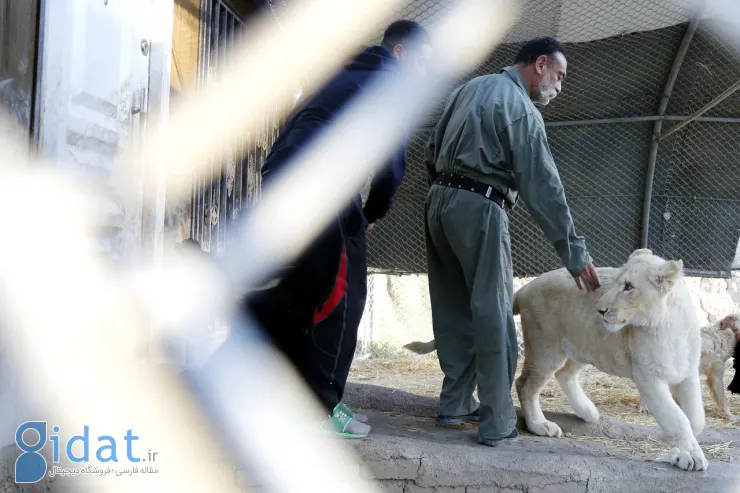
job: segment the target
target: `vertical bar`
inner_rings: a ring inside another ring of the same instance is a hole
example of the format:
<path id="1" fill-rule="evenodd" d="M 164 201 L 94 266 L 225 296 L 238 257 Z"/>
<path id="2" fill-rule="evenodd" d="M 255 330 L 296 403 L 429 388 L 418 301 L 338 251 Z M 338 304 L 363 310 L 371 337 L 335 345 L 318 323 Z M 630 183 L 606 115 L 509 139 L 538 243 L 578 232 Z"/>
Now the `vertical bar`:
<path id="1" fill-rule="evenodd" d="M 228 160 L 224 159 L 221 163 L 220 171 L 218 177 L 218 211 L 217 234 L 217 251 L 220 253 L 224 246 L 223 243 L 225 236 L 225 226 L 224 222 L 226 210 L 227 181 L 228 171 Z M 223 62 L 226 53 L 229 48 L 228 39 L 228 29 L 230 13 L 226 8 L 222 8 L 220 13 L 221 15 L 219 23 L 219 63 Z"/>
<path id="2" fill-rule="evenodd" d="M 210 16 L 211 22 L 210 36 L 211 42 L 209 53 L 211 58 L 209 61 L 209 69 L 213 68 L 217 77 L 219 66 L 218 52 L 219 48 L 219 26 L 220 22 L 221 6 L 219 0 L 212 0 Z M 213 235 L 214 231 L 213 216 L 213 208 L 217 195 L 214 197 L 214 183 L 216 180 L 216 166 L 212 162 L 210 168 L 207 174 L 208 178 L 206 200 L 204 211 L 208 226 L 208 251 L 214 252 L 214 240 Z"/>
<path id="3" fill-rule="evenodd" d="M 201 0 L 200 5 L 200 18 L 199 41 L 198 81 L 199 89 L 203 89 L 205 82 L 205 73 L 207 66 L 206 59 L 208 34 L 210 23 L 207 15 L 208 13 L 208 5 L 211 0 Z"/>
<path id="4" fill-rule="evenodd" d="M 234 186 L 232 194 L 233 203 L 232 218 L 237 218 L 241 207 L 242 199 L 242 189 L 243 169 L 245 161 L 245 144 L 246 136 L 243 136 L 237 149 L 235 166 L 236 165 L 234 180 Z M 241 23 L 238 18 L 235 18 L 234 24 L 232 27 L 232 43 L 233 43 L 235 32 L 237 26 L 241 27 Z"/>
<path id="5" fill-rule="evenodd" d="M 645 183 L 640 243 L 641 248 L 648 248 L 649 242 L 650 219 L 652 202 L 654 178 L 662 132 L 663 119 L 655 120 L 651 143 L 649 150 Z M 680 72 L 681 67 L 701 20 L 701 15 L 695 15 L 688 25 L 675 56 L 658 108 L 658 117 L 663 117 L 668 106 L 674 85 Z"/>
<path id="6" fill-rule="evenodd" d="M 226 217 L 230 219 L 234 218 L 236 203 L 236 183 L 237 170 L 239 166 L 239 144 L 233 149 L 232 154 L 233 164 L 234 168 L 232 172 L 233 174 L 232 186 L 229 206 L 226 211 Z M 229 53 L 233 55 L 234 38 L 237 19 L 235 15 L 231 15 L 229 19 Z"/>
<path id="7" fill-rule="evenodd" d="M 200 236 L 199 220 L 199 205 L 200 191 L 198 185 L 198 175 L 196 171 L 192 175 L 192 190 L 191 213 L 191 238 L 199 240 Z"/>
<path id="8" fill-rule="evenodd" d="M 45 38 L 44 33 L 44 27 L 46 23 L 47 2 L 51 0 L 41 0 L 37 2 L 36 28 L 36 43 L 33 62 L 35 72 L 34 76 L 33 91 L 31 99 L 31 125 L 32 149 L 37 150 L 40 142 L 41 122 L 41 105 L 43 73 L 43 58 Z"/>
<path id="9" fill-rule="evenodd" d="M 200 9 L 199 40 L 199 51 L 198 70 L 197 74 L 199 91 L 203 91 L 205 87 L 205 83 L 207 43 L 207 36 L 209 23 L 207 18 L 208 4 L 210 0 L 201 0 L 199 5 Z M 191 237 L 200 241 L 200 224 L 199 220 L 200 216 L 199 210 L 200 202 L 200 190 L 197 170 L 192 172 L 192 178 L 191 224 Z"/>
<path id="10" fill-rule="evenodd" d="M 209 185 L 207 177 L 207 173 L 205 170 L 200 173 L 199 180 L 200 197 L 199 212 L 200 235 L 199 239 L 204 248 L 210 249 L 210 244 L 206 245 L 210 240 L 210 219 L 207 219 Z M 204 76 L 204 87 L 206 91 L 209 84 L 210 74 L 212 44 L 213 28 L 213 0 L 205 0 L 206 20 L 207 31 L 205 37 L 204 60 L 205 73 Z M 209 226 L 209 234 L 206 236 L 206 226 Z"/>

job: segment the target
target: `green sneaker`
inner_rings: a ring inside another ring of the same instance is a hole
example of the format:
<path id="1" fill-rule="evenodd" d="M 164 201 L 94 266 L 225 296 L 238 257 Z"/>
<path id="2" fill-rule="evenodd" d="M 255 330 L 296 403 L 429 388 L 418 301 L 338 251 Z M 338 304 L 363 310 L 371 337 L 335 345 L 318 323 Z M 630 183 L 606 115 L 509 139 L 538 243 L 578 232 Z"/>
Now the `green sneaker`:
<path id="1" fill-rule="evenodd" d="M 321 429 L 330 434 L 340 438 L 345 438 L 354 439 L 367 437 L 370 430 L 369 426 L 357 421 L 341 410 L 335 410 L 332 416 L 325 420 L 321 424 Z"/>
<path id="2" fill-rule="evenodd" d="M 341 402 L 334 408 L 334 412 L 341 411 L 350 417 L 361 423 L 368 423 L 369 420 L 367 416 L 363 414 L 353 412 L 349 407 Z"/>

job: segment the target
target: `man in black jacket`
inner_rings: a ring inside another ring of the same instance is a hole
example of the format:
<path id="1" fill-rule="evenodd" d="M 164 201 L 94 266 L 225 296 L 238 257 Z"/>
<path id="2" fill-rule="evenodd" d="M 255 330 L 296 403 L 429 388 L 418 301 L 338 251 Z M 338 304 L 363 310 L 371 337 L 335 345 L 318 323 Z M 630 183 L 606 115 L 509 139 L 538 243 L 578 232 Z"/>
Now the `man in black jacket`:
<path id="1" fill-rule="evenodd" d="M 337 215 L 335 220 L 287 270 L 277 286 L 252 294 L 245 302 L 245 306 L 268 333 L 277 347 L 288 357 L 326 408 L 328 417 L 322 424 L 323 428 L 342 437 L 355 438 L 366 436 L 370 429 L 364 416 L 354 414 L 341 401 L 356 345 L 358 330 L 367 296 L 366 230 L 386 214 L 405 173 L 405 137 L 403 144 L 387 165 L 374 176 L 368 198 L 364 205 L 359 194 Z M 268 186 L 298 152 L 306 148 L 361 91 L 365 90 L 378 75 L 396 72 L 401 66 L 423 73 L 431 51 L 426 31 L 418 23 L 402 20 L 393 23 L 387 28 L 381 45 L 365 49 L 317 93 L 298 108 L 285 126 L 270 152 L 262 169 L 263 186 Z"/>

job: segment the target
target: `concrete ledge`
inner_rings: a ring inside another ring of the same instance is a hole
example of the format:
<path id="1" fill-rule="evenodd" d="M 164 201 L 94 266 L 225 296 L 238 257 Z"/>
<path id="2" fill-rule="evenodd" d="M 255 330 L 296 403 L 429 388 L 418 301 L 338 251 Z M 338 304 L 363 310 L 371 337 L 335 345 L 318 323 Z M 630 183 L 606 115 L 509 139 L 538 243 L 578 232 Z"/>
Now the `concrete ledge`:
<path id="1" fill-rule="evenodd" d="M 440 404 L 437 398 L 412 394 L 403 391 L 367 384 L 347 383 L 344 400 L 349 406 L 353 407 L 420 417 L 436 417 Z M 625 423 L 604 416 L 596 423 L 587 423 L 572 414 L 544 412 L 547 418 L 560 426 L 564 433 L 583 436 L 600 437 L 622 440 L 661 440 L 661 431 L 659 427 L 642 426 Z M 740 427 L 734 428 L 721 428 L 705 429 L 698 438 L 699 443 L 707 445 L 734 442 L 740 442 Z M 525 429 L 521 410 L 517 407 L 517 412 L 520 418 L 519 429 Z"/>
<path id="2" fill-rule="evenodd" d="M 347 387 L 345 400 L 349 405 L 368 414 L 373 430 L 367 439 L 347 442 L 347 446 L 356 453 L 368 477 L 373 477 L 384 491 L 396 493 L 434 492 L 441 493 L 553 493 L 557 492 L 620 493 L 650 492 L 667 493 L 740 491 L 740 462 L 711 462 L 706 472 L 685 472 L 672 467 L 666 461 L 635 456 L 629 450 L 612 448 L 606 443 L 537 437 L 524 433 L 519 441 L 494 448 L 483 447 L 475 442 L 477 429 L 471 426 L 452 428 L 436 426 L 431 418 L 437 414 L 437 399 L 370 385 L 352 384 Z M 660 428 L 628 425 L 608 418 L 594 425 L 588 425 L 577 418 L 566 414 L 551 414 L 547 417 L 554 420 L 568 433 L 592 436 L 608 436 L 624 440 L 638 440 L 660 437 Z M 703 444 L 724 443 L 740 439 L 740 430 L 730 429 L 705 430 L 700 440 Z"/>
<path id="3" fill-rule="evenodd" d="M 708 471 L 699 473 L 680 471 L 663 462 L 613 457 L 609 451 L 592 445 L 576 445 L 559 439 L 522 436 L 517 442 L 493 448 L 480 446 L 474 441 L 476 429 L 462 430 L 435 426 L 425 419 L 368 411 L 373 430 L 368 439 L 346 442 L 360 460 L 365 477 L 373 477 L 384 491 L 399 493 L 429 492 L 462 493 L 520 492 L 535 493 L 575 492 L 584 493 L 627 493 L 646 492 L 665 493 L 708 492 L 727 493 L 740 486 L 740 464 L 712 462 Z"/>

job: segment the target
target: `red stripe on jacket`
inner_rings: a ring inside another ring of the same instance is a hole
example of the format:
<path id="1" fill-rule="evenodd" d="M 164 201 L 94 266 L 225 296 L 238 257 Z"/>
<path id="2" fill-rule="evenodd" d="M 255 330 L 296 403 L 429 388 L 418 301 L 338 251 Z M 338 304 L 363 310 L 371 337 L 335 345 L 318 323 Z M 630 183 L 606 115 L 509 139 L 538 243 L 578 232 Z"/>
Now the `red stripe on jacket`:
<path id="1" fill-rule="evenodd" d="M 347 278 L 346 280 L 347 264 L 346 252 L 343 248 L 341 255 L 339 269 L 333 290 L 332 291 L 326 301 L 319 307 L 315 309 L 313 321 L 317 324 L 326 319 L 337 307 L 346 293 L 347 289 Z"/>

